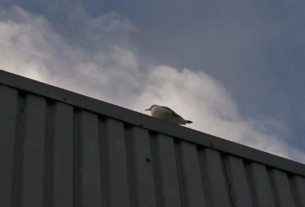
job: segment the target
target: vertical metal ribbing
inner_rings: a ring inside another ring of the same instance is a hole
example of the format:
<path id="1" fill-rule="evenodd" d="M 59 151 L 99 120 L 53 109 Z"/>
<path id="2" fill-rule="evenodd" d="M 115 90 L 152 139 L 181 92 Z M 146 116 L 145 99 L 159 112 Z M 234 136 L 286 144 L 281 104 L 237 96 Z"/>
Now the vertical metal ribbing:
<path id="1" fill-rule="evenodd" d="M 253 162 L 251 162 L 247 165 L 248 171 L 248 179 L 252 181 L 250 181 L 252 190 L 254 195 L 253 194 L 254 205 L 260 207 L 275 207 L 274 198 L 273 199 L 272 189 L 270 184 L 268 175 L 267 170 L 265 166 L 261 164 Z M 265 196 L 268 195 L 270 196 Z"/>
<path id="2" fill-rule="evenodd" d="M 127 173 L 126 147 L 123 123 L 112 119 L 106 119 L 103 124 L 104 124 L 103 130 L 105 130 L 104 135 L 107 140 L 103 143 L 106 144 L 107 152 L 107 167 L 108 173 L 107 171 L 108 179 L 108 194 L 109 196 L 108 201 L 109 207 L 119 207 L 123 206 L 128 207 L 130 203 L 129 196 L 129 187 Z"/>
<path id="3" fill-rule="evenodd" d="M 53 142 L 53 172 L 52 199 L 53 207 L 73 207 L 74 205 L 73 198 L 74 194 L 73 190 L 74 182 L 73 170 L 74 165 L 73 160 L 73 110 L 72 106 L 57 102 L 54 107 L 56 108 L 52 112 L 54 113 L 53 122 L 53 134 L 52 138 Z"/>
<path id="4" fill-rule="evenodd" d="M 80 132 L 80 128 L 81 124 L 80 119 L 80 109 L 79 109 L 75 107 L 73 109 L 73 201 L 74 207 L 81 207 L 81 169 L 81 151 Z"/>
<path id="5" fill-rule="evenodd" d="M 36 96 L 30 95 L 26 95 L 25 122 L 25 126 L 23 152 L 23 184 L 21 206 L 26 207 L 42 206 L 44 198 L 44 168 L 45 148 L 46 132 L 45 134 L 46 126 L 46 102 L 43 98 Z"/>
<path id="6" fill-rule="evenodd" d="M 18 94 L 17 103 L 17 120 L 15 140 L 14 154 L 13 173 L 12 172 L 13 178 L 13 184 L 12 188 L 11 205 L 13 207 L 17 207 L 21 206 L 22 189 L 23 185 L 23 157 L 24 145 L 25 123 L 25 106 L 26 104 L 25 99 L 25 95 L 19 92 Z"/>
<path id="7" fill-rule="evenodd" d="M 11 206 L 11 201 L 13 189 L 12 190 L 13 184 L 13 169 L 15 160 L 14 159 L 14 151 L 16 142 L 15 141 L 16 137 L 17 115 L 17 90 L 9 88 L 5 86 L 0 85 L 0 146 L 0 202 L 0 206 L 7 207 Z"/>
<path id="8" fill-rule="evenodd" d="M 236 207 L 245 207 L 243 206 L 251 207 L 253 206 L 250 193 L 244 164 L 242 159 L 232 156 L 228 155 L 230 156 L 226 156 L 224 161 L 225 163 L 226 171 L 228 174 L 228 180 L 233 201 L 233 206 Z"/>
<path id="9" fill-rule="evenodd" d="M 136 207 L 156 207 L 156 202 L 154 182 L 153 174 L 151 149 L 150 142 L 150 138 L 147 130 L 142 129 L 137 127 L 129 127 L 125 128 L 126 134 L 126 142 L 128 158 L 128 162 L 129 186 L 131 202 L 131 206 Z"/>
<path id="10" fill-rule="evenodd" d="M 45 133 L 44 154 L 44 181 L 43 185 L 44 189 L 43 206 L 46 207 L 52 207 L 53 203 L 53 194 L 54 172 L 54 162 L 53 164 L 54 147 L 53 143 L 54 133 L 54 102 L 50 100 L 47 100 L 46 103 Z"/>
<path id="11" fill-rule="evenodd" d="M 205 148 L 203 149 L 199 149 L 199 156 L 202 178 L 203 186 L 205 190 L 209 202 L 206 206 L 219 207 L 231 207 L 231 205 L 229 197 L 229 193 L 226 182 L 225 172 L 223 168 L 222 159 L 219 152 L 215 150 Z"/>
<path id="12" fill-rule="evenodd" d="M 101 175 L 101 198 L 102 206 L 105 207 L 110 207 L 110 203 L 109 180 L 109 160 L 108 146 L 107 123 L 104 118 L 105 117 L 99 117 L 99 145 L 100 151 L 99 155 L 101 163 L 100 167 Z"/>
<path id="13" fill-rule="evenodd" d="M 79 184 L 79 191 L 80 195 L 79 206 L 84 207 L 101 207 L 101 172 L 99 152 L 99 141 L 98 116 L 92 113 L 84 111 L 79 111 L 78 136 L 78 151 L 79 155 L 75 158 L 80 160 L 78 160 L 78 172 L 77 177 Z"/>
<path id="14" fill-rule="evenodd" d="M 285 172 L 276 169 L 272 169 L 268 172 L 270 173 L 269 175 L 274 193 L 276 202 L 276 206 L 281 207 L 285 207 L 289 206 L 290 207 L 294 207 L 295 205 L 294 201 L 290 187 L 289 181 L 287 176 Z"/>
<path id="15" fill-rule="evenodd" d="M 44 97 L 31 94 L 0 85 L 0 206 L 7 207 L 67 207 L 119 207 L 123 206 L 132 207 L 174 207 L 202 206 L 221 207 L 276 207 L 305 207 L 305 178 L 297 173 L 293 173 L 294 163 L 287 165 L 288 171 L 276 169 L 263 163 L 254 162 L 245 158 L 226 154 L 215 149 L 208 149 L 197 143 L 191 143 L 178 138 L 160 134 L 156 132 L 149 132 L 145 129 L 88 111 L 54 100 L 48 100 Z M 298 171 L 302 174 L 302 165 L 296 165 Z"/>
<path id="16" fill-rule="evenodd" d="M 305 196 L 304 198 L 305 192 L 305 178 L 300 176 L 294 175 L 291 179 L 290 181 L 292 185 L 291 185 L 293 189 L 294 196 L 298 207 L 305 207 Z"/>
<path id="17" fill-rule="evenodd" d="M 153 167 L 155 186 L 156 192 L 155 192 L 157 200 L 157 206 L 164 207 L 181 207 L 182 205 L 180 195 L 180 191 L 176 162 L 174 144 L 173 138 L 163 135 L 159 134 L 151 137 L 152 146 Z"/>
<path id="18" fill-rule="evenodd" d="M 196 145 L 191 143 L 183 142 L 177 142 L 176 145 L 176 155 L 178 163 L 178 172 L 180 184 L 180 188 L 183 200 L 183 205 L 189 207 L 202 206 L 206 206 L 205 199 L 204 191 L 202 185 L 199 162 L 198 157 Z"/>

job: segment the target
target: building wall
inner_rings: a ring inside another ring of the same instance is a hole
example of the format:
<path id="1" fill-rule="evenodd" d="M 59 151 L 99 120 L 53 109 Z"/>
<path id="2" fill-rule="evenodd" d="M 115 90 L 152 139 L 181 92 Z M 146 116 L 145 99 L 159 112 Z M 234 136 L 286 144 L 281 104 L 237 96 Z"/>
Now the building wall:
<path id="1" fill-rule="evenodd" d="M 163 122 L 145 115 L 44 84 L 0 71 L 0 207 L 7 207 L 140 207 L 285 207 L 305 207 L 305 166 L 301 164 L 186 128 Z"/>

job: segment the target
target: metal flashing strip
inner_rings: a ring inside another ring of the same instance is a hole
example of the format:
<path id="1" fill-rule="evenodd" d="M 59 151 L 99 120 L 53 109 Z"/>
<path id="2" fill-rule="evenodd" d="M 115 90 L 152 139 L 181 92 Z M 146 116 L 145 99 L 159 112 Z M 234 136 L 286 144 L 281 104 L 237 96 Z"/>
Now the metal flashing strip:
<path id="1" fill-rule="evenodd" d="M 164 122 L 140 113 L 105 102 L 79 94 L 53 86 L 0 70 L 0 84 L 4 85 L 24 91 L 71 105 L 108 117 L 118 120 L 143 128 L 163 134 L 189 142 L 195 143 L 209 148 L 218 150 L 222 152 L 249 160 L 264 164 L 293 173 L 304 176 L 305 178 L 305 165 L 297 162 L 261 151 L 230 141 L 188 128 L 179 126 Z"/>

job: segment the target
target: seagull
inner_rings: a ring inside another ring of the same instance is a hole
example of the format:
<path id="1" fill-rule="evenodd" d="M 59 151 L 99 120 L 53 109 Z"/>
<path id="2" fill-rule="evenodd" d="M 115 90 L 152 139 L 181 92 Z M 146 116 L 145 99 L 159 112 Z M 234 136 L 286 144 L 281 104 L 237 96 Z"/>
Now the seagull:
<path id="1" fill-rule="evenodd" d="M 153 117 L 155 117 L 160 119 L 163 120 L 176 124 L 183 125 L 193 123 L 192 121 L 188 120 L 186 120 L 183 118 L 178 114 L 168 107 L 164 106 L 154 105 L 153 104 L 150 108 L 145 110 L 146 111 L 151 111 L 152 118 Z"/>

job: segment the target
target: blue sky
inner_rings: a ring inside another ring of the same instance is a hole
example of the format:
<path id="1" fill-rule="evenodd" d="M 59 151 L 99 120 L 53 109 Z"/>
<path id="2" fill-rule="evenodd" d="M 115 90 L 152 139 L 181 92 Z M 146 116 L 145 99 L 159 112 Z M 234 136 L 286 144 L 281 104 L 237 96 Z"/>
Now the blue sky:
<path id="1" fill-rule="evenodd" d="M 27 1 L 1 0 L 0 5 L 0 68 L 18 74 L 45 82 L 135 110 L 140 112 L 152 104 L 161 104 L 170 106 L 187 118 L 194 121 L 192 128 L 253 147 L 304 162 L 305 146 L 305 98 L 304 94 L 305 60 L 305 3 L 298 0 L 262 1 L 240 0 L 170 1 L 134 1 L 123 2 L 114 0 L 110 1 L 58 1 Z"/>

